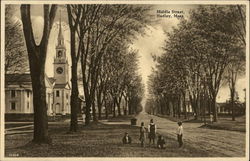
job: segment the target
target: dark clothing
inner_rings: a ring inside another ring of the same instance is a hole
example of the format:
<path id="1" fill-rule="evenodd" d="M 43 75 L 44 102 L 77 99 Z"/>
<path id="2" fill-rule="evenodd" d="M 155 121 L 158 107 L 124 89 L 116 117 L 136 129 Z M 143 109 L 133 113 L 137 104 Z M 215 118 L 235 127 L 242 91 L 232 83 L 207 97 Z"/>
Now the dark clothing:
<path id="1" fill-rule="evenodd" d="M 130 136 L 126 136 L 128 137 L 124 136 L 122 140 L 123 144 L 131 144 L 132 140 Z"/>
<path id="2" fill-rule="evenodd" d="M 180 148 L 183 144 L 182 135 L 183 137 L 182 133 L 180 136 L 178 133 L 177 138 L 179 145 Z"/>
<path id="3" fill-rule="evenodd" d="M 155 130 L 155 124 L 150 124 L 150 129 L 149 138 L 151 139 L 155 139 L 156 135 Z"/>
<path id="4" fill-rule="evenodd" d="M 146 137 L 146 129 L 143 125 L 141 128 L 140 126 L 140 136 L 139 140 L 141 141 L 141 146 L 144 147 L 145 145 L 144 144 Z"/>
<path id="5" fill-rule="evenodd" d="M 158 139 L 157 143 L 157 147 L 161 149 L 162 149 L 166 148 L 164 147 L 165 143 L 165 140 L 163 139 Z"/>

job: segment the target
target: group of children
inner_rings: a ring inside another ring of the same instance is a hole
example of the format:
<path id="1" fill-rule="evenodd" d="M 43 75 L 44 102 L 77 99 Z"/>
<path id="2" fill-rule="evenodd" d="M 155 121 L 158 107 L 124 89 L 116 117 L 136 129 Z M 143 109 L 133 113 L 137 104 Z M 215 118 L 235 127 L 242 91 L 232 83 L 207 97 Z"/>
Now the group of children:
<path id="1" fill-rule="evenodd" d="M 149 143 L 150 145 L 152 141 L 153 144 L 155 144 L 156 133 L 157 129 L 156 125 L 153 121 L 153 119 L 151 119 L 147 129 L 144 125 L 144 122 L 141 123 L 140 132 L 140 137 L 139 139 L 141 143 L 141 147 L 145 147 L 146 135 L 147 131 L 148 133 Z M 179 147 L 182 147 L 183 143 L 182 139 L 183 133 L 183 131 L 182 122 L 178 122 L 177 134 L 177 138 L 179 145 Z M 157 148 L 161 149 L 165 149 L 165 145 L 166 143 L 164 139 L 161 135 L 158 135 L 157 146 Z M 130 144 L 132 143 L 132 139 L 131 138 L 126 131 L 125 135 L 122 140 L 123 142 L 123 144 Z"/>

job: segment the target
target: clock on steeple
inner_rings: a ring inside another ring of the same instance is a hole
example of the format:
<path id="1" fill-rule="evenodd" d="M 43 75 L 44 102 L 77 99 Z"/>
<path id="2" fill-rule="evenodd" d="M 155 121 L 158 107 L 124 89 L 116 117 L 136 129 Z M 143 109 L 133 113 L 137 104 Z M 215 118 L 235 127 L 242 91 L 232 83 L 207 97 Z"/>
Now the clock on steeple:
<path id="1" fill-rule="evenodd" d="M 62 29 L 61 21 L 61 17 L 60 15 L 59 27 L 59 31 L 57 40 L 56 53 L 56 57 L 54 59 L 54 78 L 56 79 L 56 83 L 59 84 L 63 84 L 67 83 L 69 78 L 68 73 L 68 62 L 66 56 L 66 49 L 64 43 L 64 39 Z"/>

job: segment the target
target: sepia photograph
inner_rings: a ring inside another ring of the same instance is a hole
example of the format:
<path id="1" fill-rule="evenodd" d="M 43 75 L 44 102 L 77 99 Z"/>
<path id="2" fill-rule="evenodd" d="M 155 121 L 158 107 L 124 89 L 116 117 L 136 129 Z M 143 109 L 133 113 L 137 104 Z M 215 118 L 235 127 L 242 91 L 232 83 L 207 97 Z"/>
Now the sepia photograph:
<path id="1" fill-rule="evenodd" d="M 249 22 L 249 3 L 245 1 L 208 1 L 204 2 L 192 1 L 75 1 L 19 1 L 3 0 L 1 5 L 1 149 L 0 161 L 10 160 L 65 159 L 121 159 L 128 158 L 169 160 L 176 159 L 195 159 L 202 160 L 206 159 L 227 160 L 249 160 Z"/>

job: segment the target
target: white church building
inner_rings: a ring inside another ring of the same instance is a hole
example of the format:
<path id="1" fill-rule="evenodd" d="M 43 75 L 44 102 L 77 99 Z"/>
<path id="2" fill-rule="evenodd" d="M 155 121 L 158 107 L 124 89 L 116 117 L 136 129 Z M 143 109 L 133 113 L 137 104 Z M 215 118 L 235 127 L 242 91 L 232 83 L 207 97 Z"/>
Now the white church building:
<path id="1" fill-rule="evenodd" d="M 46 91 L 46 98 L 48 110 L 47 111 L 48 115 L 63 114 L 61 115 L 70 114 L 70 96 L 71 88 L 69 82 L 69 66 L 68 61 L 66 57 L 66 49 L 64 43 L 64 39 L 61 26 L 61 21 L 60 24 L 58 38 L 58 42 L 56 48 L 56 54 L 53 65 L 54 69 L 54 77 L 48 77 L 46 74 L 45 79 Z M 5 74 L 5 114 L 33 114 L 33 96 L 31 78 L 30 74 Z"/>

